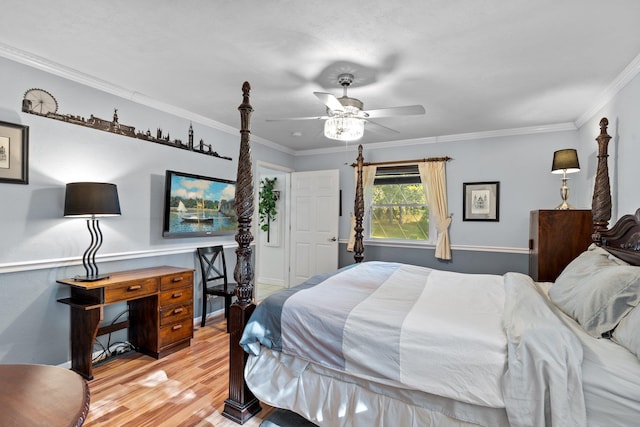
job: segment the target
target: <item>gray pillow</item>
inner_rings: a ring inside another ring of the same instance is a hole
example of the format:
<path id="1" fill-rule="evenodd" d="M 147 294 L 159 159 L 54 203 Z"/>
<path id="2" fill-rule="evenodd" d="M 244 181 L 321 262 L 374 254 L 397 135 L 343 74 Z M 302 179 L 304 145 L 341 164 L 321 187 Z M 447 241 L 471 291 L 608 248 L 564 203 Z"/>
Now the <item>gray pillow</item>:
<path id="1" fill-rule="evenodd" d="M 640 267 L 634 267 L 611 255 L 602 248 L 593 245 L 580 255 L 566 267 L 549 290 L 549 295 L 552 301 L 565 313 L 577 321 L 591 336 L 600 337 L 605 333 L 613 330 L 623 317 L 631 310 L 640 303 Z"/>
<path id="2" fill-rule="evenodd" d="M 636 307 L 629 312 L 620 322 L 614 331 L 612 337 L 614 341 L 628 349 L 631 352 L 636 355 L 636 357 L 640 358 L 640 307 Z"/>

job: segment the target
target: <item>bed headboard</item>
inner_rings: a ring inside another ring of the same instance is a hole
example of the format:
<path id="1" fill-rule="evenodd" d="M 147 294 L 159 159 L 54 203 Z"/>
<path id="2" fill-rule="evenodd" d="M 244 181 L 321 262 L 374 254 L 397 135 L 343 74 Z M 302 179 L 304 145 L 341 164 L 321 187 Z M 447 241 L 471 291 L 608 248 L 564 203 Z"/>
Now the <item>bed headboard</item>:
<path id="1" fill-rule="evenodd" d="M 633 265 L 640 265 L 640 208 L 632 215 L 626 215 L 620 218 L 614 226 L 609 229 L 600 232 L 600 245 L 609 252 L 619 258 Z"/>

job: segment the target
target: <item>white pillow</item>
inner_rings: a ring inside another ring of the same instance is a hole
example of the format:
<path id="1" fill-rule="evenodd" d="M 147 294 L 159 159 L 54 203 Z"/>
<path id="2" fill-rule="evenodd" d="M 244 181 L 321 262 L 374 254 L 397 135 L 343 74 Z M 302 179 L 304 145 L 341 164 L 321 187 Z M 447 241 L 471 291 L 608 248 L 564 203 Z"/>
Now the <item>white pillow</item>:
<path id="1" fill-rule="evenodd" d="M 636 307 L 629 312 L 620 322 L 613 332 L 612 339 L 619 344 L 626 348 L 640 359 L 640 307 Z"/>
<path id="2" fill-rule="evenodd" d="M 549 291 L 550 298 L 562 311 L 573 318 L 584 328 L 586 332 L 595 337 L 601 337 L 603 333 L 613 330 L 626 314 L 640 303 L 640 267 L 631 266 L 610 254 L 600 247 L 592 245 L 565 268 Z"/>

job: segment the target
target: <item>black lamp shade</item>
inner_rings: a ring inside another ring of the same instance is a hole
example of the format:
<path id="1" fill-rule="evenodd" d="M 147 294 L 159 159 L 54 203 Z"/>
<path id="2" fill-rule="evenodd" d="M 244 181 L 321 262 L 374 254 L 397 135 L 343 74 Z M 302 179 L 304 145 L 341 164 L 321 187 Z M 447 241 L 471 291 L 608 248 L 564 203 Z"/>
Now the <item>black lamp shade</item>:
<path id="1" fill-rule="evenodd" d="M 554 152 L 554 156 L 552 166 L 552 173 L 564 173 L 562 172 L 571 173 L 578 172 L 580 169 L 577 152 L 575 149 L 562 149 Z"/>
<path id="2" fill-rule="evenodd" d="M 108 183 L 86 182 L 67 183 L 66 188 L 64 212 L 65 217 L 69 216 L 74 217 L 111 216 L 120 215 L 121 213 L 116 185 Z"/>

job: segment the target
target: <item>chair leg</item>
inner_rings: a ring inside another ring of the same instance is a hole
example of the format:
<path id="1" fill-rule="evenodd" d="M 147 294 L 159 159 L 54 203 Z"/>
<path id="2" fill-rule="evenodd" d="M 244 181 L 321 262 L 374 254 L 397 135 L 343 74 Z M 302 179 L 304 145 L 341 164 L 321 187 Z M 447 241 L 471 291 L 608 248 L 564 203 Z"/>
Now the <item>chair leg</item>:
<path id="1" fill-rule="evenodd" d="M 203 327 L 205 326 L 207 311 L 207 295 L 204 291 L 203 293 L 202 300 L 203 300 L 202 311 L 201 323 L 201 327 Z"/>

